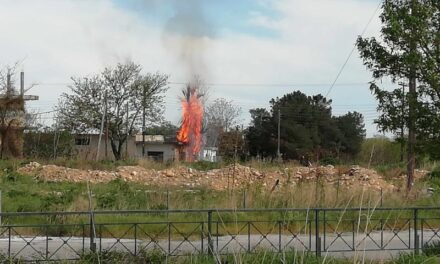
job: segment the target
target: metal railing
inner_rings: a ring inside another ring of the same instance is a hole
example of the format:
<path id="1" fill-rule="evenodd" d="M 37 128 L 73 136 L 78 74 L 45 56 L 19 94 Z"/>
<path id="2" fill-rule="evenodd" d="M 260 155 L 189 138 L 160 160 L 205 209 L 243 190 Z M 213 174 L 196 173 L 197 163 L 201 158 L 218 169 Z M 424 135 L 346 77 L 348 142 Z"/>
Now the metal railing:
<path id="1" fill-rule="evenodd" d="M 3 224 L 0 228 L 0 255 L 4 258 L 31 260 L 73 260 L 91 252 L 119 251 L 136 256 L 151 251 L 155 251 L 168 256 L 183 256 L 195 254 L 209 254 L 216 255 L 242 253 L 255 253 L 263 250 L 275 252 L 302 251 L 314 252 L 318 256 L 325 254 L 338 252 L 381 251 L 413 251 L 418 254 L 425 245 L 440 240 L 440 208 L 428 207 L 418 208 L 324 208 L 302 209 L 285 208 L 271 209 L 213 209 L 114 211 L 93 211 L 93 222 L 90 212 L 34 212 L 2 213 Z"/>

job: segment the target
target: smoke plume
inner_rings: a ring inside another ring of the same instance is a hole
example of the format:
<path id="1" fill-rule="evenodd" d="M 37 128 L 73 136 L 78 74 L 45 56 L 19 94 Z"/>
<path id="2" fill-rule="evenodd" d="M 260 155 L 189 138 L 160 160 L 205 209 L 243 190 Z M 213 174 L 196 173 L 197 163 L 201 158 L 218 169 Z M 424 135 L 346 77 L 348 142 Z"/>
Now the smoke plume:
<path id="1" fill-rule="evenodd" d="M 208 66 L 205 62 L 205 56 L 209 40 L 215 36 L 214 28 L 206 16 L 203 5 L 207 1 L 199 0 L 187 0 L 185 1 L 177 0 L 172 1 L 174 10 L 174 14 L 166 23 L 163 37 L 164 45 L 173 55 L 177 57 L 188 80 L 193 79 L 196 75 L 206 79 Z"/>

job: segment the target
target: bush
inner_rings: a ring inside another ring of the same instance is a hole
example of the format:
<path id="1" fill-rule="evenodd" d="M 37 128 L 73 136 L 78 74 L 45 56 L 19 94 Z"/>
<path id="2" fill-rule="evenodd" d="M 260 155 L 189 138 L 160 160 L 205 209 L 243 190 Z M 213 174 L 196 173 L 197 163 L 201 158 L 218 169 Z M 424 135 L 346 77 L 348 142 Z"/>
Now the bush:
<path id="1" fill-rule="evenodd" d="M 428 175 L 429 178 L 432 179 L 440 179 L 440 167 L 438 166 L 434 168 Z"/>
<path id="2" fill-rule="evenodd" d="M 358 155 L 358 162 L 364 166 L 369 164 L 371 156 L 371 166 L 381 165 L 386 164 L 395 164 L 400 162 L 400 144 L 385 137 L 377 137 L 373 138 L 365 139 L 362 145 L 360 153 Z M 370 154 L 373 153 L 373 155 Z"/>
<path id="3" fill-rule="evenodd" d="M 320 160 L 320 164 L 325 166 L 326 165 L 331 165 L 335 166 L 336 165 L 340 165 L 341 163 L 339 159 L 332 157 L 326 157 Z"/>
<path id="4" fill-rule="evenodd" d="M 425 255 L 430 256 L 440 256 L 440 240 L 435 240 L 429 243 L 425 243 L 423 247 L 423 251 Z"/>

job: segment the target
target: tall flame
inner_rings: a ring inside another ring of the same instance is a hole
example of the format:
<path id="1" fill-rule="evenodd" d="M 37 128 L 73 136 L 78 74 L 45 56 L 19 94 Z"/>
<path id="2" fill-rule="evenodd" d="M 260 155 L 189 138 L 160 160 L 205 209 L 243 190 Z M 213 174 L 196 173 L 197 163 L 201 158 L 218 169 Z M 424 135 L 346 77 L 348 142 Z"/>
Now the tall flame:
<path id="1" fill-rule="evenodd" d="M 202 141 L 202 124 L 204 112 L 203 109 L 203 105 L 197 92 L 197 89 L 188 87 L 186 97 L 182 99 L 181 103 L 182 107 L 182 124 L 177 136 L 178 141 L 185 144 L 185 152 L 187 161 L 193 161 L 194 159 L 199 153 L 201 149 Z"/>

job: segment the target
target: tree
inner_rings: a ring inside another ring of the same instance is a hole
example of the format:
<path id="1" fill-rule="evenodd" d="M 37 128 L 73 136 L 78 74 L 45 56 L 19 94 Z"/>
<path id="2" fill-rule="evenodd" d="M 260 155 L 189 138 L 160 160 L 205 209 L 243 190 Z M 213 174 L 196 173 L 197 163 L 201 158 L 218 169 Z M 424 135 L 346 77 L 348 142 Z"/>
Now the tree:
<path id="1" fill-rule="evenodd" d="M 142 113 L 145 112 L 147 122 L 152 123 L 160 121 L 163 115 L 163 101 L 164 93 L 167 89 L 167 84 L 168 76 L 159 73 L 151 74 L 141 74 L 141 66 L 131 62 L 124 64 L 118 64 L 113 68 L 107 68 L 100 74 L 87 78 L 72 78 L 74 84 L 70 86 L 71 94 L 65 93 L 61 95 L 60 103 L 57 109 L 59 121 L 61 126 L 74 132 L 81 133 L 89 131 L 99 131 L 103 117 L 105 117 L 105 123 L 108 128 L 108 136 L 115 159 L 119 160 L 122 156 L 122 147 L 130 134 L 139 131 L 142 123 Z"/>
<path id="2" fill-rule="evenodd" d="M 224 132 L 229 132 L 230 129 L 238 125 L 240 121 L 239 118 L 242 112 L 241 106 L 234 105 L 233 101 L 228 101 L 223 98 L 216 98 L 205 110 L 205 126 L 206 140 L 205 144 L 208 146 L 217 146 L 218 144 L 219 136 Z"/>
<path id="3" fill-rule="evenodd" d="M 321 95 L 308 96 L 298 91 L 270 100 L 271 108 L 270 112 L 264 109 L 254 109 L 250 111 L 251 115 L 251 124 L 246 132 L 246 138 L 250 155 L 275 158 L 276 154 L 278 137 L 278 115 L 280 112 L 280 148 L 284 159 L 298 159 L 304 156 L 313 156 L 318 162 L 322 157 L 333 156 L 339 156 L 340 153 L 350 157 L 354 157 L 360 149 L 360 145 L 365 135 L 362 115 L 355 112 L 339 117 L 332 117 L 331 110 L 331 102 Z"/>
<path id="4" fill-rule="evenodd" d="M 251 121 L 250 126 L 246 130 L 245 134 L 248 146 L 249 154 L 253 156 L 260 157 L 266 157 L 271 156 L 276 150 L 275 146 L 276 142 L 272 142 L 273 138 L 272 132 L 276 128 L 272 127 L 271 119 L 271 115 L 266 109 L 262 108 L 250 109 Z"/>
<path id="5" fill-rule="evenodd" d="M 179 129 L 178 127 L 167 121 L 165 121 L 160 124 L 156 125 L 153 125 L 147 128 L 146 127 L 145 134 L 150 135 L 163 135 L 168 136 L 173 135 L 175 136 Z"/>
<path id="6" fill-rule="evenodd" d="M 341 151 L 347 154 L 352 157 L 354 157 L 360 152 L 362 145 L 363 140 L 366 136 L 364 122 L 362 114 L 355 112 L 349 112 L 346 114 L 338 117 L 334 117 L 338 128 L 341 134 L 340 135 L 339 145 L 337 149 L 338 158 Z"/>
<path id="7" fill-rule="evenodd" d="M 235 129 L 231 129 L 227 132 L 223 132 L 219 135 L 218 150 L 220 156 L 225 159 L 233 159 L 235 160 L 239 158 L 243 158 L 245 154 L 246 146 L 243 133 L 237 126 Z"/>
<path id="8" fill-rule="evenodd" d="M 396 128 L 402 124 L 402 119 L 397 115 L 401 115 L 402 103 L 394 105 L 393 102 L 405 102 L 407 106 L 407 112 L 404 116 L 404 124 L 408 130 L 407 151 L 407 188 L 409 192 L 413 184 L 415 163 L 416 143 L 423 143 L 427 141 L 438 141 L 440 137 L 440 83 L 439 79 L 440 65 L 440 2 L 436 0 L 388 0 L 383 3 L 383 12 L 380 17 L 382 22 L 381 39 L 358 37 L 357 45 L 364 63 L 372 72 L 374 80 L 371 84 L 371 90 L 379 102 L 378 110 L 382 113 L 376 122 L 382 131 L 396 132 Z M 406 81 L 409 85 L 409 92 L 405 94 L 394 91 L 387 91 L 375 83 L 386 76 L 391 77 L 393 82 Z"/>

